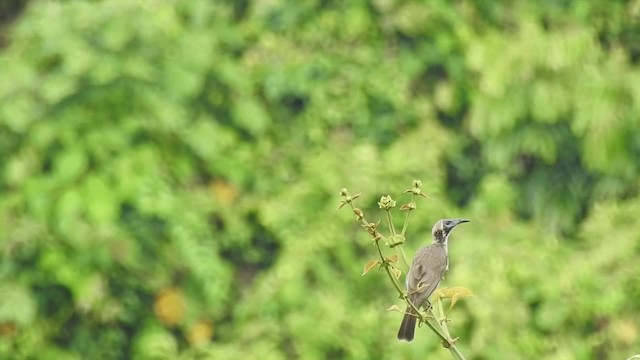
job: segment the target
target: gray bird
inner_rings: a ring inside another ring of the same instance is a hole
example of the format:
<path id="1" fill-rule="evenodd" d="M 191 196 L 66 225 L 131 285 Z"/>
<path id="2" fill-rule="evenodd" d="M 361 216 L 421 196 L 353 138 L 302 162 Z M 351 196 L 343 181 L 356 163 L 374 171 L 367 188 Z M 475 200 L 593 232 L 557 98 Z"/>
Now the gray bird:
<path id="1" fill-rule="evenodd" d="M 434 226 L 432 230 L 433 239 L 433 243 L 418 250 L 414 258 L 411 266 L 406 276 L 406 287 L 409 300 L 418 308 L 423 307 L 428 308 L 430 304 L 428 299 L 435 290 L 443 277 L 444 273 L 448 268 L 449 263 L 448 258 L 448 238 L 452 230 L 458 225 L 470 221 L 465 219 L 440 219 Z M 397 337 L 400 340 L 413 341 L 417 315 L 411 306 L 407 306 Z"/>

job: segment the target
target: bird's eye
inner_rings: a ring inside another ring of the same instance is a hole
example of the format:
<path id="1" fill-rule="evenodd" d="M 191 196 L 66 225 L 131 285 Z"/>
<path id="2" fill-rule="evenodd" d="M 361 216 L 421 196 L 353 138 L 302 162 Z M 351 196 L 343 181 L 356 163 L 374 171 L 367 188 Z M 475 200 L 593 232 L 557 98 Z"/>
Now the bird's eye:
<path id="1" fill-rule="evenodd" d="M 451 221 L 447 221 L 446 220 L 445 225 L 449 226 L 453 223 Z"/>

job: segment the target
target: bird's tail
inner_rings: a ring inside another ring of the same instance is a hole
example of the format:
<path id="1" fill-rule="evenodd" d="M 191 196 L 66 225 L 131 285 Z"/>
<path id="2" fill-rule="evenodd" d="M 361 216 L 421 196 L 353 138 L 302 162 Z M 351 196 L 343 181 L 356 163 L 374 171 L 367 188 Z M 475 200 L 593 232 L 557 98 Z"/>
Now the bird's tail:
<path id="1" fill-rule="evenodd" d="M 417 317 L 415 312 L 412 307 L 407 307 L 399 330 L 397 336 L 398 340 L 405 340 L 409 342 L 414 339 L 414 334 L 416 322 Z"/>

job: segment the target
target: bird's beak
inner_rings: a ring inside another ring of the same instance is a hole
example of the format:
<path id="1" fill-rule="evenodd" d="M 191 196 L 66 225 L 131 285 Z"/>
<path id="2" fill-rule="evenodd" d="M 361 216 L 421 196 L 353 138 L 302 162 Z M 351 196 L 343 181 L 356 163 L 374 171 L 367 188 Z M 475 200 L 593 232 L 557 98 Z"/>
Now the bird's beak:
<path id="1" fill-rule="evenodd" d="M 457 219 L 457 221 L 456 225 L 458 225 L 462 223 L 466 223 L 470 222 L 470 220 L 464 219 Z"/>

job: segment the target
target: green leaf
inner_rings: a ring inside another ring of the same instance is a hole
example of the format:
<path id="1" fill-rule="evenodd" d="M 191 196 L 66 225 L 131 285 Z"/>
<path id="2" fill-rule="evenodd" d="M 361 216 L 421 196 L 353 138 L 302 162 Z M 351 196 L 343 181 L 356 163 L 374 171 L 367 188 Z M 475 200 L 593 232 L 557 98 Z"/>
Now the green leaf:
<path id="1" fill-rule="evenodd" d="M 58 181 L 68 183 L 78 179 L 82 173 L 86 170 L 88 163 L 87 156 L 82 147 L 72 147 L 64 151 L 55 158 L 55 171 Z"/>
<path id="2" fill-rule="evenodd" d="M 106 179 L 102 176 L 95 175 L 88 178 L 83 187 L 83 192 L 89 217 L 95 222 L 99 224 L 107 224 L 113 222 L 118 213 L 119 198 L 112 184 L 108 183 Z"/>
<path id="3" fill-rule="evenodd" d="M 14 283 L 0 283 L 0 323 L 14 323 L 18 325 L 26 327 L 32 325 L 36 315 L 37 305 L 33 296 L 29 289 L 24 286 L 25 285 Z"/>

